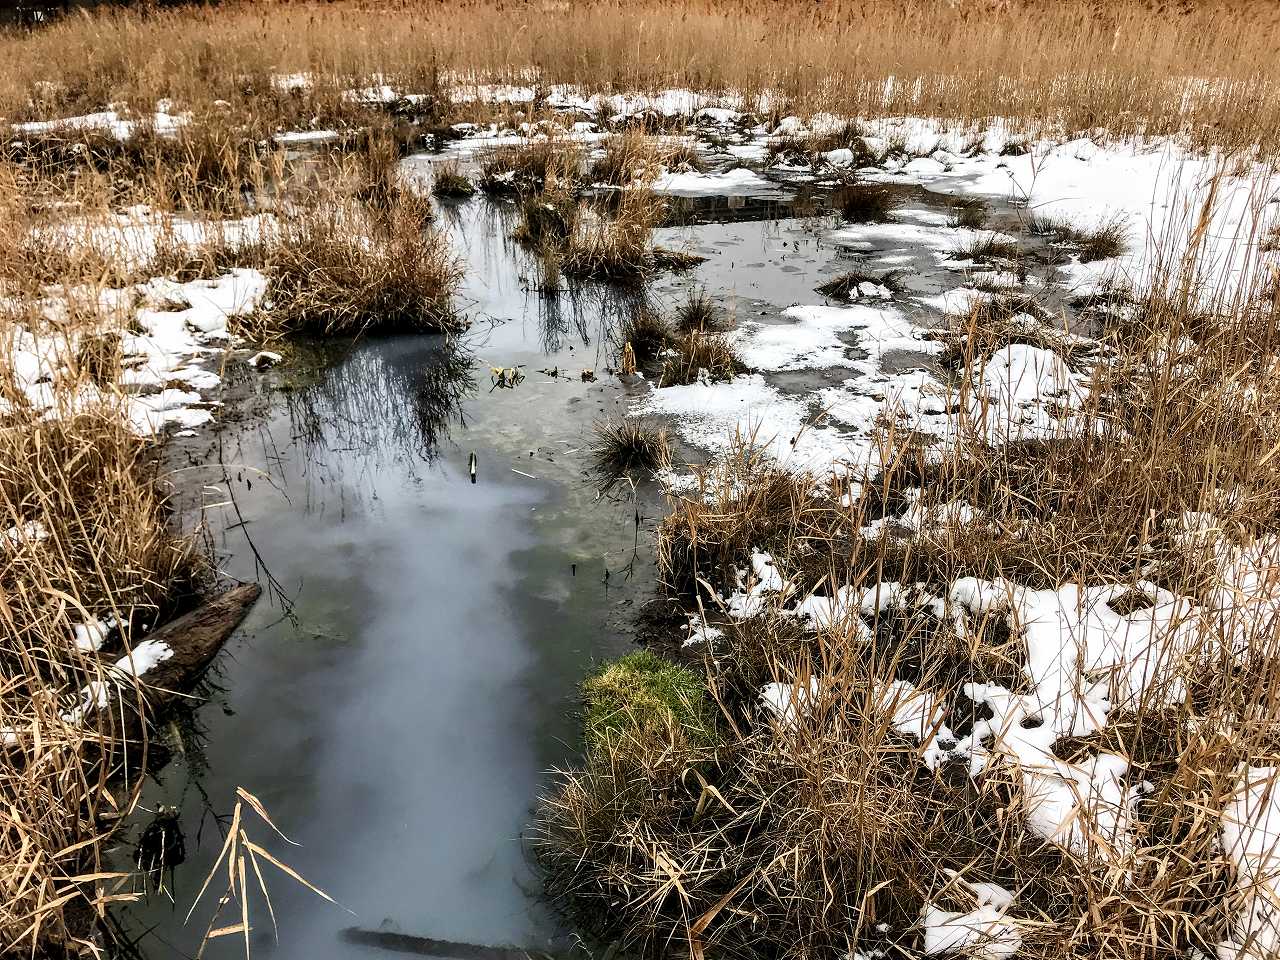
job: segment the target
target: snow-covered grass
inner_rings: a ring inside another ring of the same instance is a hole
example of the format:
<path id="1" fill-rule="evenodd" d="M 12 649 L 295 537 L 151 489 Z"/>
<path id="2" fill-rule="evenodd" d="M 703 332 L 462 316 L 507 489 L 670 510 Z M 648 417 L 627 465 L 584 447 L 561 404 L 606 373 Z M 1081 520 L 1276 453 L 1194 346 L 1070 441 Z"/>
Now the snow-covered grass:
<path id="1" fill-rule="evenodd" d="M 711 464 L 669 478 L 671 512 L 658 531 L 662 579 L 689 616 L 672 646 L 702 662 L 724 740 L 711 750 L 665 737 L 593 758 L 569 775 L 540 810 L 538 845 L 555 896 L 595 933 L 640 948 L 687 938 L 694 950 L 756 955 L 760 941 L 792 955 L 1150 956 L 1153 942 L 1174 956 L 1267 957 L 1277 948 L 1274 712 L 1279 709 L 1280 477 L 1273 464 L 1280 439 L 1274 258 L 1262 242 L 1274 220 L 1268 168 L 1192 157 L 1173 145 L 991 144 L 953 155 L 931 124 L 898 122 L 917 159 L 860 170 L 861 177 L 922 183 L 939 192 L 1014 199 L 1035 211 L 1013 234 L 974 231 L 930 211 L 899 210 L 900 222 L 829 230 L 882 270 L 899 250 L 970 273 L 969 283 L 931 298 L 849 281 L 850 306 L 797 305 L 726 334 L 748 372 L 727 379 L 658 384 L 637 402 L 637 412 L 670 417 L 685 440 L 709 452 Z M 1064 281 L 1097 296 L 1077 333 L 1036 301 Z M 1024 273 L 1038 231 L 1062 262 L 1033 288 Z M 913 315 L 920 306 L 943 314 L 927 328 Z M 913 370 L 889 362 L 907 350 L 921 359 Z M 795 377 L 823 371 L 806 396 Z"/>

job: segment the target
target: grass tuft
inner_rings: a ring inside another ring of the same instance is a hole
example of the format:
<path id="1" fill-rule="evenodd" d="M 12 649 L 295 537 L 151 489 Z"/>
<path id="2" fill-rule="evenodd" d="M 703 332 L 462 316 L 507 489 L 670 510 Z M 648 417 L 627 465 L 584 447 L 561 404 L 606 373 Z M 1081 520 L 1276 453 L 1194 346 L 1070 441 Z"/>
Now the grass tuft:
<path id="1" fill-rule="evenodd" d="M 951 254 L 954 259 L 970 260 L 978 263 L 1018 261 L 1020 255 L 1020 248 L 1016 241 L 1004 237 L 997 233 L 989 233 L 975 238 L 970 242 L 960 246 Z"/>
<path id="2" fill-rule="evenodd" d="M 659 265 L 650 246 L 652 231 L 665 215 L 665 205 L 646 190 L 631 189 L 623 192 L 610 203 L 591 205 L 581 209 L 563 245 L 561 252 L 561 267 L 566 276 L 582 279 L 637 281 L 650 274 Z"/>
<path id="3" fill-rule="evenodd" d="M 329 335 L 352 335 L 368 332 L 446 332 L 460 329 L 464 322 L 453 306 L 453 295 L 463 273 L 444 238 L 435 231 L 423 229 L 414 210 L 391 209 L 388 213 L 384 236 L 370 243 L 357 210 L 347 206 L 320 206 L 286 223 L 268 268 L 271 321 L 283 330 L 307 331 Z"/>
<path id="4" fill-rule="evenodd" d="M 848 302 L 857 299 L 859 295 L 859 288 L 863 283 L 885 288 L 893 293 L 901 292 L 902 287 L 899 278 L 900 274 L 895 270 L 879 274 L 861 269 L 852 269 L 820 285 L 816 289 L 825 296 Z"/>
<path id="5" fill-rule="evenodd" d="M 658 312 L 645 306 L 628 314 L 622 325 L 620 332 L 620 338 L 623 344 L 630 347 L 635 360 L 642 364 L 656 359 L 669 344 L 672 334 L 671 328 Z"/>
<path id="6" fill-rule="evenodd" d="M 980 229 L 985 226 L 990 212 L 986 202 L 976 197 L 962 197 L 953 199 L 950 204 L 953 214 L 949 221 L 949 225 L 955 228 Z"/>
<path id="7" fill-rule="evenodd" d="M 478 188 L 490 195 L 507 196 L 538 192 L 547 187 L 566 189 L 574 187 L 581 179 L 581 151 L 576 145 L 556 140 L 546 140 L 529 143 L 497 147 L 482 158 Z"/>
<path id="8" fill-rule="evenodd" d="M 704 378 L 714 381 L 728 380 L 747 369 L 738 357 L 729 341 L 720 333 L 691 331 L 675 340 L 664 364 L 661 381 L 663 385 L 683 385 L 696 382 Z"/>
<path id="9" fill-rule="evenodd" d="M 460 166 L 455 162 L 439 164 L 435 169 L 432 191 L 435 196 L 446 199 L 466 199 L 475 194 L 476 190 L 475 184 L 462 171 Z"/>
<path id="10" fill-rule="evenodd" d="M 590 470 L 600 491 L 607 492 L 624 479 L 633 484 L 639 479 L 651 476 L 670 462 L 670 439 L 665 429 L 642 421 L 628 418 L 623 420 L 601 422 L 594 425 L 594 441 L 589 452 Z"/>
<path id="11" fill-rule="evenodd" d="M 844 222 L 860 224 L 886 222 L 890 220 L 895 209 L 902 205 L 903 201 L 899 193 L 889 186 L 878 184 L 853 184 L 840 189 L 833 198 L 833 203 L 839 210 Z"/>
<path id="12" fill-rule="evenodd" d="M 1128 234 L 1124 217 L 1118 216 L 1107 219 L 1092 227 L 1079 227 L 1061 218 L 1037 215 L 1031 218 L 1029 226 L 1032 233 L 1049 238 L 1052 242 L 1074 250 L 1081 262 L 1091 262 L 1118 257 L 1128 250 Z"/>
<path id="13" fill-rule="evenodd" d="M 702 678 L 688 669 L 671 663 L 649 651 L 641 650 L 627 655 L 609 665 L 583 683 L 585 741 L 589 752 L 606 753 L 622 739 L 656 740 L 670 744 L 713 745 L 717 739 L 714 710 L 707 698 Z"/>
<path id="14" fill-rule="evenodd" d="M 663 157 L 662 152 L 655 140 L 640 130 L 631 130 L 611 137 L 605 144 L 603 156 L 592 163 L 587 178 L 594 183 L 618 187 L 627 187 L 653 180 L 660 173 Z"/>
<path id="15" fill-rule="evenodd" d="M 538 193 L 527 196 L 520 202 L 519 221 L 512 235 L 518 242 L 535 247 L 543 247 L 563 244 L 573 232 L 580 213 L 579 203 L 573 196 L 565 192 L 551 189 L 545 189 Z"/>
<path id="16" fill-rule="evenodd" d="M 681 333 L 712 332 L 722 329 L 726 326 L 719 317 L 714 302 L 708 295 L 704 287 L 689 290 L 687 297 L 675 309 L 675 326 Z"/>

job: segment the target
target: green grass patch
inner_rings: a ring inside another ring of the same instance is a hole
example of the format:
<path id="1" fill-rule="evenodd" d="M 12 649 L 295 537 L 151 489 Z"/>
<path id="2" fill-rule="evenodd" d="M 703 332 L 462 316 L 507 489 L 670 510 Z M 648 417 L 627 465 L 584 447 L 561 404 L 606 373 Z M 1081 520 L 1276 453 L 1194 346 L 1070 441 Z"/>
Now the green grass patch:
<path id="1" fill-rule="evenodd" d="M 638 650 L 610 664 L 581 684 L 585 704 L 584 737 L 589 751 L 605 749 L 623 739 L 632 738 L 648 741 L 657 738 L 699 746 L 712 746 L 718 741 L 713 708 L 707 698 L 704 680 L 689 669 L 672 663 L 647 650 Z"/>

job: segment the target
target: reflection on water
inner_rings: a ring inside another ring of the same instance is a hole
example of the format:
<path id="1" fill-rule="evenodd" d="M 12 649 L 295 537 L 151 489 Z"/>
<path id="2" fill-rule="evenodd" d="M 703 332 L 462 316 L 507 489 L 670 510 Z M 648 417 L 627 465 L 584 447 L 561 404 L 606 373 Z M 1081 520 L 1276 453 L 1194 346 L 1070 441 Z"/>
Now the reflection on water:
<path id="1" fill-rule="evenodd" d="M 574 688 L 595 662 L 626 649 L 625 613 L 652 588 L 651 569 L 632 506 L 598 501 L 581 479 L 583 437 L 591 422 L 623 402 L 617 383 L 584 382 L 576 372 L 608 363 L 613 329 L 644 297 L 587 285 L 540 293 L 527 282 L 528 254 L 512 246 L 485 203 L 460 211 L 449 228 L 470 264 L 465 297 L 476 322 L 464 338 L 404 337 L 299 353 L 277 372 L 260 417 L 193 441 L 209 447 L 208 464 L 185 474 L 212 537 L 220 570 L 231 578 L 267 578 L 275 589 L 252 613 L 201 691 L 210 701 L 171 730 L 176 759 L 147 786 L 145 807 L 175 807 L 187 854 L 165 882 L 171 892 L 121 914 L 121 921 L 150 957 L 195 955 L 211 904 L 184 926 L 183 917 L 217 852 L 236 785 L 251 789 L 299 846 L 273 849 L 355 914 L 353 918 L 281 877 L 268 877 L 282 936 L 276 945 L 263 902 L 254 904 L 253 954 L 293 958 L 368 957 L 370 948 L 341 939 L 348 925 L 481 944 L 559 945 L 562 932 L 543 904 L 520 838 L 549 769 L 571 762 L 577 747 Z M 512 390 L 488 390 L 489 366 L 521 366 L 527 378 Z M 212 942 L 205 956 L 240 956 L 244 945 L 231 936 Z M 476 455 L 479 482 L 471 484 L 467 463 Z M 552 377 L 534 372 L 551 366 L 573 375 Z M 132 850 L 120 848 L 121 865 L 132 863 Z"/>
<path id="2" fill-rule="evenodd" d="M 174 806 L 187 854 L 169 880 L 173 902 L 161 895 L 121 918 L 151 956 L 194 955 L 208 912 L 198 912 L 189 929 L 182 919 L 220 845 L 220 824 L 239 784 L 253 791 L 299 845 L 278 852 L 357 915 L 353 918 L 278 877 L 271 888 L 282 937 L 276 945 L 262 903 L 255 904 L 254 953 L 303 960 L 370 956 L 369 948 L 341 939 L 346 926 L 480 944 L 556 945 L 564 933 L 542 903 L 520 839 L 546 770 L 572 761 L 577 740 L 574 687 L 596 661 L 627 649 L 627 613 L 650 596 L 653 579 L 648 544 L 657 506 L 600 502 L 582 481 L 584 436 L 593 420 L 620 412 L 633 385 L 581 376 L 611 366 L 625 321 L 700 283 L 722 300 L 741 282 L 753 317 L 813 299 L 811 287 L 844 256 L 803 219 L 828 215 L 829 192 L 785 198 L 673 198 L 690 227 L 660 230 L 665 245 L 695 244 L 710 260 L 690 276 L 659 278 L 650 289 L 548 281 L 535 256 L 508 239 L 514 207 L 480 200 L 442 207 L 440 222 L 467 268 L 460 298 L 474 325 L 453 343 L 438 337 L 403 337 L 298 353 L 266 389 L 256 375 L 242 387 L 261 396 L 262 416 L 201 438 L 206 466 L 183 473 L 228 578 L 268 578 L 272 595 L 257 607 L 202 691 L 210 700 L 173 731 L 177 759 L 147 786 L 146 807 Z M 525 378 L 511 389 L 488 389 L 491 367 L 520 368 Z M 208 957 L 241 955 L 231 936 L 212 944 Z"/>
<path id="3" fill-rule="evenodd" d="M 303 390 L 284 393 L 284 403 L 290 417 L 294 438 L 302 444 L 308 460 L 320 466 L 328 462 L 333 443 L 341 444 L 346 451 L 361 451 L 365 460 L 393 459 L 413 471 L 418 463 L 429 463 L 438 456 L 438 444 L 447 437 L 450 426 L 465 427 L 462 402 L 475 388 L 474 358 L 462 342 L 424 343 L 418 340 L 412 349 L 400 354 L 390 343 L 379 353 L 355 350 L 342 364 L 321 369 L 315 382 Z"/>

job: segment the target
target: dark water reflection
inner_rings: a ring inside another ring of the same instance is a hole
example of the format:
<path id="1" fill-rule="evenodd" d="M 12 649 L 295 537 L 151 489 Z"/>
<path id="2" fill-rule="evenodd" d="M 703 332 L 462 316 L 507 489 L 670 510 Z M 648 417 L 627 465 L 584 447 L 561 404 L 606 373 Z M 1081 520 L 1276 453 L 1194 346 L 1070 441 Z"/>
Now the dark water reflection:
<path id="1" fill-rule="evenodd" d="M 796 190 L 788 198 L 680 197 L 676 206 L 687 225 L 660 230 L 659 242 L 707 256 L 699 270 L 638 289 L 564 283 L 509 238 L 514 206 L 476 201 L 442 208 L 440 221 L 467 267 L 460 301 L 473 320 L 471 331 L 453 344 L 436 337 L 396 338 L 297 355 L 267 379 L 247 373 L 231 393 L 221 433 L 201 435 L 174 452 L 194 459 L 177 474 L 195 519 L 207 523 L 221 569 L 232 578 L 265 580 L 272 588 L 218 664 L 208 703 L 187 724 L 203 734 L 147 788 L 145 804 L 178 806 L 190 856 L 173 879 L 174 906 L 162 896 L 122 917 L 150 957 L 194 955 L 211 907 L 202 905 L 189 928 L 182 919 L 220 845 L 219 823 L 240 784 L 255 793 L 299 846 L 272 848 L 351 911 L 334 908 L 279 876 L 271 885 L 281 937 L 277 945 L 263 903 L 254 903 L 254 954 L 308 960 L 373 956 L 372 949 L 339 938 L 348 925 L 482 944 L 559 945 L 564 933 L 542 903 L 520 839 L 548 769 L 571 762 L 576 752 L 575 686 L 594 662 L 627 649 L 627 616 L 652 593 L 652 564 L 646 549 L 659 508 L 642 497 L 638 530 L 634 505 L 600 501 L 582 480 L 584 440 L 593 420 L 620 412 L 639 385 L 605 375 L 620 350 L 618 331 L 636 312 L 666 307 L 700 284 L 736 317 L 771 318 L 791 303 L 815 302 L 812 286 L 849 265 L 850 253 L 822 236 L 831 200 Z M 912 283 L 927 293 L 956 282 L 928 251 L 910 251 L 920 264 Z M 206 951 L 211 958 L 243 955 L 239 938 L 227 936 Z M 511 390 L 494 384 L 493 368 L 517 368 L 525 378 Z"/>
<path id="2" fill-rule="evenodd" d="M 339 938 L 349 924 L 483 944 L 553 945 L 564 933 L 542 902 L 520 838 L 549 769 L 572 761 L 576 751 L 575 686 L 594 662 L 627 649 L 627 613 L 651 591 L 652 571 L 632 505 L 600 501 L 581 479 L 583 438 L 593 419 L 610 413 L 626 399 L 617 381 L 583 381 L 582 370 L 608 365 L 613 328 L 638 301 L 593 287 L 542 294 L 527 279 L 528 264 L 480 205 L 455 219 L 455 240 L 471 264 L 466 295 L 474 332 L 454 344 L 432 336 L 367 341 L 335 351 L 301 352 L 265 382 L 247 375 L 232 406 L 256 412 L 183 450 L 212 462 L 182 471 L 190 518 L 207 522 L 222 572 L 235 579 L 268 579 L 273 586 L 221 658 L 206 692 L 213 698 L 185 726 L 201 731 L 147 789 L 145 804 L 178 806 L 189 853 L 171 883 L 175 906 L 163 895 L 121 917 L 148 957 L 195 955 L 212 900 L 184 927 L 183 918 L 221 843 L 219 816 L 229 813 L 238 784 L 254 792 L 298 846 L 267 845 L 352 912 L 333 907 L 279 875 L 269 878 L 281 935 L 277 945 L 263 902 L 254 903 L 253 954 L 294 958 L 367 957 L 372 950 Z M 490 366 L 519 366 L 526 379 L 513 389 L 490 388 Z M 241 956 L 244 943 L 233 935 L 213 942 L 205 956 Z M 478 483 L 468 476 L 474 452 Z"/>

